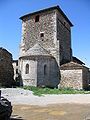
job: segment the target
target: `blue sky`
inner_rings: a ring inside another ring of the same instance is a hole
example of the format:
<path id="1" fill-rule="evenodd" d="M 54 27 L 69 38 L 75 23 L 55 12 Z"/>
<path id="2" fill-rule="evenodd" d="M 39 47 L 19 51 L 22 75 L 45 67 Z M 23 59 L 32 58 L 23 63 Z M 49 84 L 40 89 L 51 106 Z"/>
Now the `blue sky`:
<path id="1" fill-rule="evenodd" d="M 19 51 L 19 45 L 21 38 L 21 25 L 22 23 L 20 19 L 19 18 L 24 15 L 28 13 L 36 11 L 42 9 L 57 5 L 61 6 L 60 7 L 64 12 L 73 24 L 71 36 L 72 38 L 72 43 L 73 55 L 77 57 L 87 64 L 86 65 L 90 67 L 90 29 L 90 0 L 0 0 L 0 47 L 6 48 L 8 51 L 12 53 L 13 57 L 13 59 L 18 59 Z"/>

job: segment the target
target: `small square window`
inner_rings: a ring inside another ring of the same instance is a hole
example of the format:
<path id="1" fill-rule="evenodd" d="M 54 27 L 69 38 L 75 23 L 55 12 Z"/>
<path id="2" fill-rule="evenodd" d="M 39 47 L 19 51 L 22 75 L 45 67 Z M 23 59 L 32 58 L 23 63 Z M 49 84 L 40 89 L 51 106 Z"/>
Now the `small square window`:
<path id="1" fill-rule="evenodd" d="M 35 18 L 35 22 L 39 22 L 39 16 L 38 14 Z"/>
<path id="2" fill-rule="evenodd" d="M 41 38 L 44 37 L 44 33 L 40 33 L 40 36 Z"/>

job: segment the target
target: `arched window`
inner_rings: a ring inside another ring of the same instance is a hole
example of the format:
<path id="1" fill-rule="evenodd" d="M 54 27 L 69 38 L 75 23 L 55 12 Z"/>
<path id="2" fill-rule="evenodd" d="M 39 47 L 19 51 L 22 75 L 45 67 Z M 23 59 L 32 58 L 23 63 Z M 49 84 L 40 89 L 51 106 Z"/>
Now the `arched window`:
<path id="1" fill-rule="evenodd" d="M 44 65 L 44 75 L 48 74 L 47 73 L 47 67 L 48 66 Z"/>
<path id="2" fill-rule="evenodd" d="M 26 64 L 25 71 L 26 74 L 29 74 L 29 64 Z"/>

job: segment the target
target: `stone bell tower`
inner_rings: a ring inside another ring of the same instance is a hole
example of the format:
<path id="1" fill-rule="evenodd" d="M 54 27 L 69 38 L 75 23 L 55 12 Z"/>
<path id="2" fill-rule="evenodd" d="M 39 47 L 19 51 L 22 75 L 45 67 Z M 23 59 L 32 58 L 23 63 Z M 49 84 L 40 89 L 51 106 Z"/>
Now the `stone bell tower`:
<path id="1" fill-rule="evenodd" d="M 19 18 L 22 20 L 22 38 L 20 46 L 20 56 L 22 56 L 27 50 L 31 48 L 37 43 L 41 44 L 43 47 L 44 48 L 48 50 L 55 58 L 58 64 L 59 67 L 61 63 L 62 64 L 70 61 L 72 57 L 71 40 L 71 27 L 73 26 L 69 19 L 67 17 L 64 13 L 60 8 L 59 6 L 56 6 L 52 7 L 38 11 L 25 15 Z"/>

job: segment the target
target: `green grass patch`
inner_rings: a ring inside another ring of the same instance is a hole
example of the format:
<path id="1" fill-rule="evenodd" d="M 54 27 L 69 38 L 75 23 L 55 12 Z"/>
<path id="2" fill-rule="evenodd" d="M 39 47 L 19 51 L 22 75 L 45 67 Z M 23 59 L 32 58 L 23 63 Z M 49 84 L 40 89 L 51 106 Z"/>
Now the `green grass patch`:
<path id="1" fill-rule="evenodd" d="M 49 88 L 43 88 L 31 86 L 24 86 L 23 88 L 27 90 L 33 91 L 33 94 L 39 96 L 41 96 L 47 94 L 90 94 L 90 91 L 79 90 L 75 90 L 71 88 L 55 89 L 57 88 L 53 89 Z"/>

